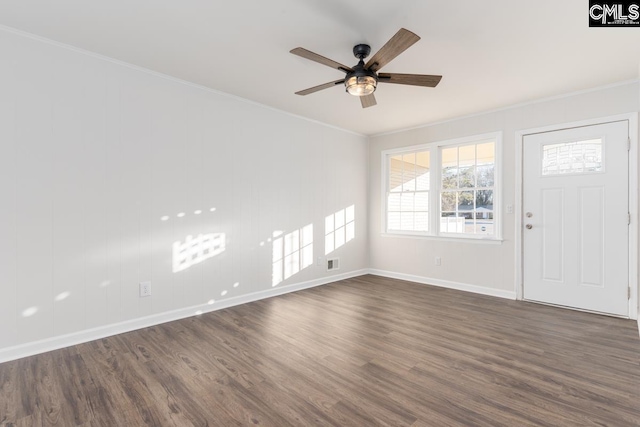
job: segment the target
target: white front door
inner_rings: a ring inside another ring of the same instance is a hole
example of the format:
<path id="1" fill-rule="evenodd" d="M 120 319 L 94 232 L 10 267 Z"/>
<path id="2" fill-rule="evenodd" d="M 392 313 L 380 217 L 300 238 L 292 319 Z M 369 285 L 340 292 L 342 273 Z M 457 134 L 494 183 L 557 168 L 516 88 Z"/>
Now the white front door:
<path id="1" fill-rule="evenodd" d="M 623 316 L 628 316 L 629 257 L 628 230 L 628 121 L 610 123 L 528 135 L 523 138 L 523 247 L 524 299 Z"/>

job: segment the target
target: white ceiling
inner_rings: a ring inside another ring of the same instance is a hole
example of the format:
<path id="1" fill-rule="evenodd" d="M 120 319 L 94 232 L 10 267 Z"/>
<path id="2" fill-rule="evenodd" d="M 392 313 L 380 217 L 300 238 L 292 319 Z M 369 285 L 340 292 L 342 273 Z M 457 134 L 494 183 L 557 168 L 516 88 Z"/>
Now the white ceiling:
<path id="1" fill-rule="evenodd" d="M 369 135 L 423 124 L 565 93 L 637 78 L 640 60 L 640 28 L 588 28 L 588 2 L 584 0 L 539 0 L 526 2 L 510 0 L 396 0 L 261 0 L 238 1 L 172 0 L 5 0 L 0 3 L 0 24 L 48 38 L 342 128 Z M 290 54 L 292 48 L 300 46 L 347 65 L 357 63 L 351 51 L 354 44 L 369 43 L 374 54 L 401 27 L 407 28 L 423 38 L 384 68 L 384 72 L 444 75 L 439 86 L 435 89 L 396 85 L 380 85 L 376 92 L 377 106 L 362 110 L 358 99 L 345 93 L 341 86 L 303 97 L 294 95 L 295 91 L 342 78 L 343 73 Z"/>

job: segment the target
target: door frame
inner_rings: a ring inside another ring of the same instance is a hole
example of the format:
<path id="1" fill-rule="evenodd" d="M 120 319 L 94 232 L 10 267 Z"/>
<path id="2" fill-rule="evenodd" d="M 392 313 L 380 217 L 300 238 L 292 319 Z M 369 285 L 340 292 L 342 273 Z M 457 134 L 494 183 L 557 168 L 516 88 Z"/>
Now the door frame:
<path id="1" fill-rule="evenodd" d="M 515 266 L 515 291 L 517 300 L 523 300 L 524 286 L 523 255 L 524 251 L 523 226 L 523 149 L 524 139 L 526 135 L 564 130 L 568 129 L 621 121 L 628 121 L 630 142 L 629 157 L 629 211 L 631 215 L 629 229 L 629 273 L 628 277 L 630 289 L 629 314 L 629 319 L 638 319 L 638 307 L 640 303 L 638 284 L 638 168 L 638 112 L 630 113 L 534 128 L 515 131 L 516 162 L 515 211 L 515 249 L 516 255 Z"/>

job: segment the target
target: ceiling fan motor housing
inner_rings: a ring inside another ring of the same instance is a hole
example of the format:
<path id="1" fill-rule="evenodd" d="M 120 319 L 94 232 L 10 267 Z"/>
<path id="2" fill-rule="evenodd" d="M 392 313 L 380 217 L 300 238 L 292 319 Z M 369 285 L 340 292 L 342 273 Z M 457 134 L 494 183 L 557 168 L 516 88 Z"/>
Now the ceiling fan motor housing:
<path id="1" fill-rule="evenodd" d="M 354 56 L 359 59 L 361 60 L 369 56 L 371 49 L 369 45 L 365 44 L 359 44 L 355 46 L 354 45 L 353 52 Z"/>

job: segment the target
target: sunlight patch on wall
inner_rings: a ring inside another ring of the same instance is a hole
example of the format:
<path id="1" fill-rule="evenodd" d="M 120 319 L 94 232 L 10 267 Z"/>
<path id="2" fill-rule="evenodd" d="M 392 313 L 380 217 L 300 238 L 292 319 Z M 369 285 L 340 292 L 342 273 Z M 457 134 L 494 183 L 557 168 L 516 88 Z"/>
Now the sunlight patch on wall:
<path id="1" fill-rule="evenodd" d="M 22 311 L 22 316 L 26 318 L 26 317 L 30 317 L 37 313 L 38 311 L 38 307 L 33 306 L 35 307 L 30 307 Z"/>
<path id="2" fill-rule="evenodd" d="M 355 238 L 355 204 L 348 207 L 326 217 L 325 220 L 325 255 L 327 255 Z"/>
<path id="3" fill-rule="evenodd" d="M 283 232 L 275 233 L 272 245 L 272 286 L 276 286 L 287 279 L 313 264 L 313 223 L 283 236 Z"/>
<path id="4" fill-rule="evenodd" d="M 160 217 L 160 221 L 164 221 L 163 222 L 167 221 L 171 219 L 171 215 L 164 215 Z M 176 214 L 177 219 L 178 218 L 185 218 L 187 214 L 188 213 L 182 212 L 180 212 Z M 203 211 L 202 209 L 197 209 L 193 211 L 194 216 L 195 215 L 200 215 L 204 212 Z M 210 212 L 214 212 L 217 210 L 214 206 L 209 209 Z"/>
<path id="5" fill-rule="evenodd" d="M 71 294 L 70 292 L 66 291 L 59 294 L 55 297 L 55 301 L 58 302 L 62 301 L 69 297 Z"/>
<path id="6" fill-rule="evenodd" d="M 211 233 L 207 234 L 200 234 L 194 238 L 190 235 L 186 237 L 185 242 L 174 242 L 173 247 L 173 272 L 176 273 L 187 269 L 194 265 L 198 264 L 225 251 L 226 239 L 225 233 Z"/>

